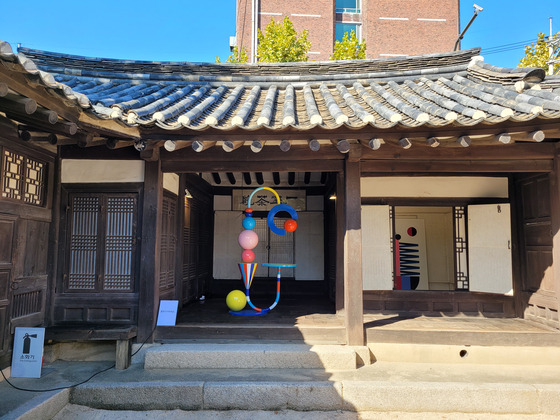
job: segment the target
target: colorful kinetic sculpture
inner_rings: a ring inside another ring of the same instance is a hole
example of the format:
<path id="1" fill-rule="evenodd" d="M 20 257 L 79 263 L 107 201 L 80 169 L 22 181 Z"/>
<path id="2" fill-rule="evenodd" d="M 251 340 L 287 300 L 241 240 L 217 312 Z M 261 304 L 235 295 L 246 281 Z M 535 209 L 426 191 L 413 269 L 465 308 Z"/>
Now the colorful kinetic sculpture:
<path id="1" fill-rule="evenodd" d="M 254 262 L 255 256 L 253 250 L 257 245 L 259 240 L 257 234 L 253 230 L 256 224 L 251 207 L 251 201 L 255 193 L 261 190 L 267 190 L 273 193 L 276 198 L 277 203 L 269 212 L 267 219 L 267 225 L 273 233 L 280 235 L 284 235 L 288 232 L 294 232 L 297 228 L 298 214 L 292 206 L 285 204 L 281 204 L 280 198 L 277 192 L 271 188 L 267 187 L 259 187 L 254 190 L 249 197 L 248 202 L 248 207 L 245 211 L 245 217 L 242 223 L 244 230 L 238 235 L 238 243 L 243 249 L 241 256 L 243 262 L 238 264 L 246 290 L 246 301 L 253 310 L 245 311 L 230 307 L 230 313 L 235 315 L 244 316 L 252 316 L 263 315 L 275 307 L 279 303 L 280 293 L 281 268 L 286 267 L 296 267 L 296 264 L 273 264 L 263 263 L 263 267 L 277 267 L 277 290 L 275 302 L 270 307 L 263 309 L 257 307 L 250 301 L 249 290 L 252 282 L 258 265 L 258 263 Z M 281 211 L 289 212 L 291 219 L 286 220 L 283 228 L 278 228 L 274 223 L 274 216 Z"/>

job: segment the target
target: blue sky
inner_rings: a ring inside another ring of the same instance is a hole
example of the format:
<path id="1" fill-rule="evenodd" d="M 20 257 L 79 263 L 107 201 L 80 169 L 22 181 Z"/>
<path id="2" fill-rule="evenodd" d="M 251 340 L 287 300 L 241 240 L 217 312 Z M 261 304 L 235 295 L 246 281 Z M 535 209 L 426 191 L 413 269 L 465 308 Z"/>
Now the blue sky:
<path id="1" fill-rule="evenodd" d="M 18 42 L 25 47 L 85 56 L 141 60 L 211 62 L 219 55 L 224 62 L 229 53 L 229 37 L 235 35 L 235 0 L 194 1 L 190 0 L 131 1 L 127 0 L 116 1 L 100 0 L 94 2 L 79 0 L 56 0 L 49 2 L 42 0 L 5 0 L 0 17 L 0 40 L 9 42 L 15 50 Z M 553 17 L 553 32 L 560 32 L 560 0 L 474 0 L 484 8 L 467 32 L 462 43 L 462 48 L 482 47 L 486 62 L 503 67 L 515 67 L 524 54 L 522 45 L 513 50 L 508 44 L 517 44 L 536 39 L 538 32 L 549 33 L 549 17 Z M 465 27 L 473 14 L 473 2 L 462 0 L 461 5 L 461 30 Z M 492 53 L 502 46 L 508 51 Z"/>

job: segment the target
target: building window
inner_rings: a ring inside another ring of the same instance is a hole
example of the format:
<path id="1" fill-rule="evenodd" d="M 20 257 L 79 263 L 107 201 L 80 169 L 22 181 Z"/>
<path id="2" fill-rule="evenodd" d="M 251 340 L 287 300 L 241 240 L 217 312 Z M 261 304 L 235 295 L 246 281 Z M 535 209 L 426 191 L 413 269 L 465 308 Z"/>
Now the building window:
<path id="1" fill-rule="evenodd" d="M 137 194 L 77 194 L 70 195 L 68 213 L 68 248 L 67 252 L 68 260 L 65 290 L 70 292 L 77 291 L 101 292 L 99 291 L 129 292 L 134 290 L 134 266 L 136 246 L 137 208 Z"/>
<path id="2" fill-rule="evenodd" d="M 359 0 L 336 0 L 336 13 L 361 13 L 361 4 L 360 6 L 361 1 Z"/>
<path id="3" fill-rule="evenodd" d="M 1 197 L 16 200 L 28 204 L 39 206 L 44 206 L 45 201 L 46 181 L 46 174 L 47 164 L 43 162 L 5 148 L 2 152 L 2 168 L 0 176 L 1 182 Z"/>
<path id="4" fill-rule="evenodd" d="M 336 30 L 335 37 L 336 35 L 336 40 L 341 41 L 342 41 L 343 37 L 346 32 L 348 33 L 349 37 L 352 30 L 355 32 L 357 38 L 361 40 L 361 24 L 353 23 L 336 23 Z"/>

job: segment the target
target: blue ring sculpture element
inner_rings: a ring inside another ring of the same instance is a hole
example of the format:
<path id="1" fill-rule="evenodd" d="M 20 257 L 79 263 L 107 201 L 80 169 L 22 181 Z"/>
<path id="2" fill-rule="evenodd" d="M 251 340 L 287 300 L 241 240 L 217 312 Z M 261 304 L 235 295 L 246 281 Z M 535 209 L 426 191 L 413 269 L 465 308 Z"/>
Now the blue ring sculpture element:
<path id="1" fill-rule="evenodd" d="M 293 207 L 287 204 L 276 204 L 269 212 L 267 218 L 267 223 L 271 231 L 279 235 L 285 235 L 286 232 L 284 228 L 278 228 L 274 223 L 274 217 L 277 213 L 281 211 L 285 211 L 289 213 L 292 218 L 297 221 L 298 217 L 297 213 Z"/>

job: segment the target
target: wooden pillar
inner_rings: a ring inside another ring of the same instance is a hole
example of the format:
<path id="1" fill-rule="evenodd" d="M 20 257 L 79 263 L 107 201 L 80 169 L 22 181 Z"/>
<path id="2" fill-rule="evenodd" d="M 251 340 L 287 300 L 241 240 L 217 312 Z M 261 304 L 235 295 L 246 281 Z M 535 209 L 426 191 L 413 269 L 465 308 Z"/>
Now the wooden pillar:
<path id="1" fill-rule="evenodd" d="M 550 187 L 551 225 L 553 238 L 552 239 L 552 258 L 554 282 L 554 288 L 556 304 L 556 311 L 560 310 L 560 227 L 560 145 L 556 144 L 556 150 L 554 160 L 554 170 L 550 175 Z"/>
<path id="2" fill-rule="evenodd" d="M 160 161 L 145 161 L 145 174 L 142 221 L 141 259 L 140 266 L 140 279 L 137 341 L 142 342 L 154 342 L 152 332 L 155 326 L 159 300 L 159 287 L 158 280 L 160 261 L 160 237 L 163 195 L 163 185 Z"/>
<path id="3" fill-rule="evenodd" d="M 344 312 L 344 284 L 345 264 L 344 241 L 346 228 L 345 207 L 345 196 L 344 192 L 345 186 L 344 172 L 337 173 L 336 186 L 336 206 L 335 210 L 336 224 L 336 264 L 335 297 L 336 312 L 339 314 Z"/>
<path id="4" fill-rule="evenodd" d="M 179 300 L 179 310 L 182 306 L 183 286 L 183 280 L 182 276 L 183 272 L 183 258 L 184 252 L 183 248 L 184 246 L 183 233 L 184 229 L 185 197 L 185 191 L 186 185 L 185 174 L 180 174 L 179 177 L 178 212 L 177 217 L 176 246 L 175 250 L 176 254 L 176 258 L 175 263 L 176 263 L 175 278 L 176 283 L 175 290 L 175 299 Z"/>
<path id="5" fill-rule="evenodd" d="M 360 163 L 360 144 L 353 145 L 345 161 L 344 186 L 345 227 L 344 244 L 344 300 L 346 336 L 348 345 L 360 346 L 364 345 L 363 308 L 362 257 L 361 220 Z"/>

